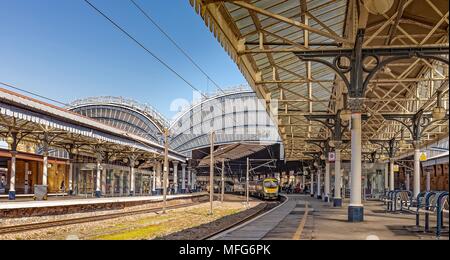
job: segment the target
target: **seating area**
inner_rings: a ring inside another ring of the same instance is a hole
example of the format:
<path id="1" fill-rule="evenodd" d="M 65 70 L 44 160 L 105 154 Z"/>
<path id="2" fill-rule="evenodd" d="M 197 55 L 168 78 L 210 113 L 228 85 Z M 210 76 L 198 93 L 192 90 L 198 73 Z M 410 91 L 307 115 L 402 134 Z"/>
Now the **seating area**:
<path id="1" fill-rule="evenodd" d="M 396 213 L 398 212 L 402 212 L 406 209 L 408 209 L 412 206 L 414 202 L 413 199 L 412 192 L 408 191 L 394 190 L 396 191 L 390 191 L 386 192 L 384 196 L 381 198 L 384 203 L 386 206 L 386 212 Z"/>
<path id="2" fill-rule="evenodd" d="M 435 232 L 437 238 L 440 238 L 443 232 L 449 232 L 447 227 L 445 225 L 445 218 L 449 219 L 449 195 L 447 191 L 438 191 L 422 192 L 415 198 L 410 191 L 394 190 L 396 191 L 387 191 L 381 199 L 386 207 L 386 213 L 398 213 L 415 214 L 416 216 L 415 231 L 431 232 Z M 435 225 L 436 225 L 434 229 L 430 228 L 432 216 L 436 219 Z M 421 218 L 422 214 L 424 219 L 423 226 L 421 226 Z"/>

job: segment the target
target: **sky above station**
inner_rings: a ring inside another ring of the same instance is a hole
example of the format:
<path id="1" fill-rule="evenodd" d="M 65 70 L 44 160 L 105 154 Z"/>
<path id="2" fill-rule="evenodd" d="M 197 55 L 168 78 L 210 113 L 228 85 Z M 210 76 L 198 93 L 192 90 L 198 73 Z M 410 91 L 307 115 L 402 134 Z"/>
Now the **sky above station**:
<path id="1" fill-rule="evenodd" d="M 170 108 L 175 100 L 183 99 L 191 101 L 193 97 L 193 89 L 127 37 L 82 0 L 0 0 L 0 82 L 8 83 L 26 90 L 66 103 L 85 97 L 100 96 L 119 96 L 133 99 L 139 102 L 153 106 L 170 120 L 177 112 Z M 223 89 L 247 83 L 237 67 L 206 27 L 201 19 L 194 11 L 187 0 L 135 0 Z M 129 0 L 89 0 L 96 6 L 157 55 L 197 88 L 205 92 L 212 92 L 217 88 L 196 68 L 145 17 Z"/>

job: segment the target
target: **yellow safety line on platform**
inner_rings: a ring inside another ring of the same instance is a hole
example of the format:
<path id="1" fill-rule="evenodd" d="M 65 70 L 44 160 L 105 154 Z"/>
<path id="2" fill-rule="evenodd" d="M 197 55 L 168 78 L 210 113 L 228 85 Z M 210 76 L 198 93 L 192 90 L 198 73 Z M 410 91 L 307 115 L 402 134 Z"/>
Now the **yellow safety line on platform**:
<path id="1" fill-rule="evenodd" d="M 306 224 L 307 219 L 309 211 L 309 206 L 308 202 L 305 202 L 305 212 L 303 217 L 296 231 L 296 232 L 293 237 L 293 240 L 300 240 L 305 226 Z"/>

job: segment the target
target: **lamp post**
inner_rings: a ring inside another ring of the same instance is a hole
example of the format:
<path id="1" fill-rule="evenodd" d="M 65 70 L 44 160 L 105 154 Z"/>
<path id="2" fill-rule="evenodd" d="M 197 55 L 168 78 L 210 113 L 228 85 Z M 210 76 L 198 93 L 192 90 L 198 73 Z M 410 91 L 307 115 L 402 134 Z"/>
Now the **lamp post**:
<path id="1" fill-rule="evenodd" d="M 210 174 L 209 178 L 210 190 L 210 209 L 209 214 L 212 215 L 213 215 L 213 211 L 214 191 L 214 162 L 215 164 L 214 157 L 214 146 L 215 136 L 215 132 L 212 130 L 210 134 Z"/>
<path id="2" fill-rule="evenodd" d="M 16 183 L 16 165 L 17 145 L 17 133 L 13 132 L 14 133 L 9 133 L 6 139 L 6 141 L 10 147 L 11 149 L 11 163 L 10 182 L 10 186 L 8 195 L 8 199 L 11 200 L 15 200 L 16 198 L 15 181 Z"/>
<path id="3" fill-rule="evenodd" d="M 167 204 L 167 189 L 168 181 L 169 165 L 168 156 L 169 144 L 168 140 L 169 134 L 169 129 L 165 127 L 164 132 L 164 158 L 163 177 L 163 214 L 167 213 L 166 212 Z"/>

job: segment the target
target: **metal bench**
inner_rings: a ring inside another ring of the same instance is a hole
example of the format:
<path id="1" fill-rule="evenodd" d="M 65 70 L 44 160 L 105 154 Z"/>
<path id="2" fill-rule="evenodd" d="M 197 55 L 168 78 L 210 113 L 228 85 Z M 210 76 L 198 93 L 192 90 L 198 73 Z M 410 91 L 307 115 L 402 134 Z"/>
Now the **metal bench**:
<path id="1" fill-rule="evenodd" d="M 392 210 L 393 208 L 393 204 L 395 193 L 397 191 L 389 191 L 387 194 L 386 198 L 383 200 L 386 206 L 386 210 L 387 212 Z"/>
<path id="2" fill-rule="evenodd" d="M 413 201 L 412 198 L 412 193 L 409 191 L 396 190 L 394 191 L 388 191 L 386 197 L 382 200 L 387 206 L 386 211 L 389 212 L 397 212 L 398 210 L 398 206 L 400 206 L 400 211 L 403 211 L 411 206 Z"/>
<path id="3" fill-rule="evenodd" d="M 447 192 L 443 192 L 438 196 L 436 210 L 437 217 L 436 236 L 437 238 L 441 238 L 440 237 L 444 228 L 444 215 L 445 213 L 448 217 L 449 209 L 449 193 Z"/>
<path id="4" fill-rule="evenodd" d="M 436 192 L 427 192 L 424 197 L 418 204 L 416 210 L 416 226 L 420 228 L 420 214 L 423 213 L 425 214 L 425 221 L 424 219 L 425 224 L 425 228 L 424 232 L 428 232 L 429 230 L 429 218 L 430 214 L 434 213 L 436 209 L 435 210 L 436 202 Z"/>
<path id="5" fill-rule="evenodd" d="M 419 227 L 420 225 L 420 214 L 419 209 L 421 208 L 425 208 L 426 206 L 426 197 L 429 196 L 429 192 L 421 192 L 417 197 L 414 206 L 410 206 L 409 210 L 414 211 L 416 215 L 416 227 Z"/>
<path id="6" fill-rule="evenodd" d="M 385 205 L 386 205 L 388 197 L 388 195 L 389 191 L 385 191 L 383 195 L 380 196 L 380 202 L 381 200 L 384 204 Z"/>
<path id="7" fill-rule="evenodd" d="M 394 203 L 394 212 L 398 211 L 397 210 L 397 204 L 400 204 L 400 211 L 402 212 L 405 210 L 403 209 L 408 209 L 412 206 L 413 202 L 412 197 L 413 197 L 412 192 L 408 191 L 401 191 L 397 193 L 396 194 L 396 195 Z"/>
<path id="8" fill-rule="evenodd" d="M 419 201 L 418 197 L 418 204 L 416 208 L 416 227 L 420 228 L 420 213 L 424 214 L 424 232 L 430 232 L 430 214 L 436 214 L 438 218 L 438 222 L 437 229 L 442 229 L 442 221 L 443 213 L 445 213 L 444 209 L 445 205 L 444 197 L 448 196 L 448 192 L 427 192 Z"/>

